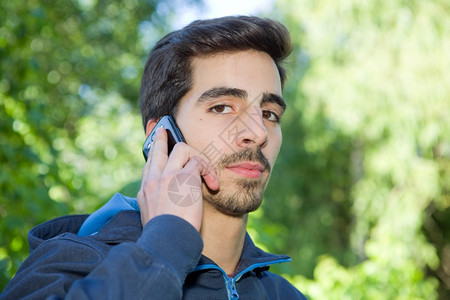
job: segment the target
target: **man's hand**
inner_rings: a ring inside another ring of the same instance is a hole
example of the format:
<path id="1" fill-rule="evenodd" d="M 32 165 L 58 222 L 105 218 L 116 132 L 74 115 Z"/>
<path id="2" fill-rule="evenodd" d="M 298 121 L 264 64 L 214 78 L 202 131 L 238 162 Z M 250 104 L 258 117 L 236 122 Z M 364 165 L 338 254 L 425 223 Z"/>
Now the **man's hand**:
<path id="1" fill-rule="evenodd" d="M 177 143 L 173 149 L 172 153 L 168 156 L 168 147 L 167 134 L 165 128 L 158 128 L 155 139 L 149 153 L 147 162 L 144 168 L 141 188 L 137 196 L 138 204 L 140 208 L 142 225 L 145 226 L 149 220 L 159 215 L 168 214 L 175 215 L 186 220 L 191 224 L 199 231 L 201 226 L 203 206 L 202 187 L 202 177 L 208 187 L 212 190 L 217 190 L 219 186 L 218 178 L 213 167 L 199 156 L 199 152 L 184 143 Z"/>

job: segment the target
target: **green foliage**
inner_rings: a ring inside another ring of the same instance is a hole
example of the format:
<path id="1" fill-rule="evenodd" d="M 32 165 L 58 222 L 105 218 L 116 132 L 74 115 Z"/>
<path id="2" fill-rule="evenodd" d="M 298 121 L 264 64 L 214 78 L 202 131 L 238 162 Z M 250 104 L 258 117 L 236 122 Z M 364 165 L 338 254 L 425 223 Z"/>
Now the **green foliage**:
<path id="1" fill-rule="evenodd" d="M 369 1 L 278 0 L 275 17 L 286 23 L 292 34 L 295 50 L 288 65 L 290 76 L 284 95 L 289 107 L 282 121 L 284 144 L 265 197 L 263 208 L 250 216 L 249 232 L 264 249 L 293 256 L 293 263 L 274 266 L 274 270 L 284 274 L 313 299 L 449 299 L 450 265 L 450 72 L 450 8 L 445 0 L 429 1 Z M 0 288 L 5 285 L 27 254 L 26 234 L 30 228 L 53 217 L 70 213 L 90 213 L 119 189 L 132 196 L 137 190 L 143 162 L 140 148 L 144 137 L 137 107 L 140 75 L 148 48 L 166 32 L 175 3 L 130 0 L 118 1 L 94 0 L 52 1 L 0 1 L 0 220 Z"/>
<path id="2" fill-rule="evenodd" d="M 27 232 L 34 226 L 51 218 L 69 213 L 89 213 L 99 206 L 121 187 L 133 180 L 139 180 L 144 161 L 140 149 L 144 137 L 137 104 L 140 82 L 140 74 L 149 48 L 167 29 L 175 3 L 130 0 L 118 1 L 95 0 L 51 1 L 0 1 L 0 164 L 0 290 L 4 287 L 28 253 Z"/>
<path id="3" fill-rule="evenodd" d="M 275 228 L 279 236 L 272 240 L 260 233 L 258 240 L 271 250 L 288 249 L 294 261 L 293 269 L 279 269 L 288 274 L 297 274 L 292 280 L 313 299 L 448 299 L 450 292 L 449 252 L 450 246 L 449 224 L 450 214 L 450 71 L 450 8 L 447 1 L 301 1 L 279 0 L 278 5 L 279 18 L 284 20 L 291 31 L 295 49 L 290 65 L 292 74 L 285 93 L 289 108 L 284 121 L 284 142 L 276 171 L 272 178 L 264 205 L 264 214 L 253 218 L 252 225 Z"/>

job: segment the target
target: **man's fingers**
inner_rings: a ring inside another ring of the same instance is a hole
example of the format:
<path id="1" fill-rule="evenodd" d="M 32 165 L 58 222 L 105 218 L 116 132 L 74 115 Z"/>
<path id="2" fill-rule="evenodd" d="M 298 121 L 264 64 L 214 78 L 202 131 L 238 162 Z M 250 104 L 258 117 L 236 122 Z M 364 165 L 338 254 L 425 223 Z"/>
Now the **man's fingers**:
<path id="1" fill-rule="evenodd" d="M 218 190 L 219 188 L 219 183 L 215 168 L 214 169 L 213 165 L 207 162 L 198 156 L 193 156 L 185 166 L 185 170 L 190 170 L 198 172 L 200 175 L 204 180 L 207 186 L 212 190 Z"/>
<path id="2" fill-rule="evenodd" d="M 143 185 L 145 179 L 149 177 L 161 176 L 175 173 L 184 168 L 191 171 L 197 170 L 197 171 L 203 178 L 208 187 L 213 190 L 217 190 L 219 188 L 219 184 L 216 171 L 213 165 L 200 157 L 201 154 L 198 151 L 184 143 L 177 143 L 172 151 L 174 155 L 168 156 L 168 151 L 167 132 L 161 127 L 157 129 L 155 138 L 150 148 L 148 159 L 143 171 Z"/>
<path id="3" fill-rule="evenodd" d="M 195 149 L 189 146 L 184 143 L 177 143 L 173 149 L 172 154 L 169 158 L 164 172 L 166 174 L 172 174 L 184 168 L 186 170 L 190 172 L 198 172 L 200 176 L 202 176 L 209 188 L 213 190 L 217 190 L 219 188 L 219 184 L 215 169 L 213 165 L 206 160 L 201 158 L 201 153 Z"/>
<path id="4" fill-rule="evenodd" d="M 201 158 L 201 154 L 195 149 L 184 143 L 177 143 L 169 157 L 168 152 L 168 144 L 167 133 L 164 128 L 158 128 L 150 149 L 147 162 L 144 168 L 141 189 L 138 194 L 138 203 L 141 210 L 141 221 L 144 227 L 149 220 L 158 215 L 165 214 L 173 214 L 185 219 L 189 222 L 198 230 L 200 229 L 202 217 L 202 197 L 201 192 L 202 182 L 201 177 L 210 190 L 218 190 L 219 184 L 215 169 L 208 161 Z"/>
<path id="5" fill-rule="evenodd" d="M 166 130 L 162 127 L 157 129 L 154 141 L 152 142 L 152 146 L 149 153 L 150 164 L 149 165 L 149 173 L 156 174 L 154 173 L 161 174 L 166 166 L 168 158 L 168 147 L 167 134 Z"/>
<path id="6" fill-rule="evenodd" d="M 157 132 L 155 133 L 155 137 L 153 141 L 151 142 L 150 147 L 148 154 L 146 163 L 143 169 L 142 179 L 143 177 L 143 179 L 147 178 L 150 171 L 151 165 L 152 165 L 155 142 L 160 130 L 157 129 Z M 144 182 L 144 180 L 141 181 Z"/>
<path id="7" fill-rule="evenodd" d="M 147 160 L 145 165 L 143 169 L 142 178 L 147 178 L 150 168 L 150 166 L 152 162 L 152 151 L 153 141 L 150 145 L 150 148 L 148 154 Z"/>

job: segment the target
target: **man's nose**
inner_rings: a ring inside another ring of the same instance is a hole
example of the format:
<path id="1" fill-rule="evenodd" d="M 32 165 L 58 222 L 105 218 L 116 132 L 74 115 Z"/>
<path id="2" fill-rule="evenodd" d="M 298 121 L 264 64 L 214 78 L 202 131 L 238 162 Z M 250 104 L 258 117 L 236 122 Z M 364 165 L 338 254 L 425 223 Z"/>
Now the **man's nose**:
<path id="1" fill-rule="evenodd" d="M 263 120 L 261 108 L 257 107 L 250 107 L 238 117 L 242 119 L 241 120 L 243 126 L 238 137 L 237 142 L 238 146 L 243 148 L 248 147 L 256 146 L 257 147 L 263 147 L 267 142 L 268 133 Z"/>

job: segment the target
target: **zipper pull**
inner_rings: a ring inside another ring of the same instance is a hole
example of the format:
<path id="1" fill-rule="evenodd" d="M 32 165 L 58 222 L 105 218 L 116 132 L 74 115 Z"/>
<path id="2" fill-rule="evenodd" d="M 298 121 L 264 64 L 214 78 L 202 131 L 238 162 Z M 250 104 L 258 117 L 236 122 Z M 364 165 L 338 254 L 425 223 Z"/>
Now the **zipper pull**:
<path id="1" fill-rule="evenodd" d="M 228 281 L 227 279 L 227 284 L 229 295 L 229 299 L 235 300 L 239 299 L 239 295 L 236 288 L 235 283 L 233 279 L 229 279 Z"/>

